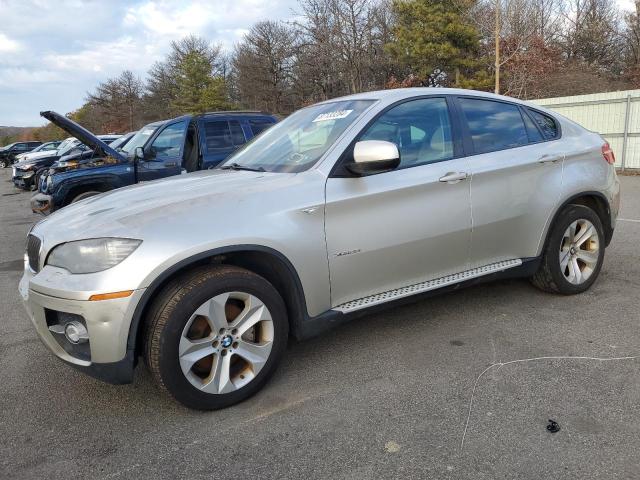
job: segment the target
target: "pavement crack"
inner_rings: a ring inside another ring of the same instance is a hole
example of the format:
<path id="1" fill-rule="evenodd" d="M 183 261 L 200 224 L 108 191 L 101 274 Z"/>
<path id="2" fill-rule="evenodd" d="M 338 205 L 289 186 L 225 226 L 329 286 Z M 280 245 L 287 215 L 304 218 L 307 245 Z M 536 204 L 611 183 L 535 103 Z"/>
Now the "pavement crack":
<path id="1" fill-rule="evenodd" d="M 460 445 L 460 452 L 464 450 L 464 445 L 470 421 L 476 389 L 477 389 L 479 382 L 483 375 L 495 367 L 498 367 L 498 370 L 504 366 L 514 364 L 531 362 L 545 360 L 583 360 L 604 362 L 630 360 L 636 359 L 640 358 L 637 354 L 636 356 L 612 357 L 600 357 L 578 356 L 545 356 L 514 360 L 503 362 L 494 363 L 490 365 L 481 372 L 475 380 L 469 404 L 468 412 Z"/>

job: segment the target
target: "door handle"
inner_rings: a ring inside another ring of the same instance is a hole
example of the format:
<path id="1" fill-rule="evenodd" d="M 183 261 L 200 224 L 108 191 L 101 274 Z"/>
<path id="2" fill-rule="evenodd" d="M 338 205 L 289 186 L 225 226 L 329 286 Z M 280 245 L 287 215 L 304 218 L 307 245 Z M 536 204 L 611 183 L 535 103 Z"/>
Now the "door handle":
<path id="1" fill-rule="evenodd" d="M 448 172 L 443 176 L 439 178 L 439 182 L 453 184 L 460 182 L 468 177 L 468 172 Z"/>
<path id="2" fill-rule="evenodd" d="M 554 155 L 546 154 L 541 156 L 538 160 L 539 163 L 555 163 L 555 162 L 563 159 L 565 155 Z"/>

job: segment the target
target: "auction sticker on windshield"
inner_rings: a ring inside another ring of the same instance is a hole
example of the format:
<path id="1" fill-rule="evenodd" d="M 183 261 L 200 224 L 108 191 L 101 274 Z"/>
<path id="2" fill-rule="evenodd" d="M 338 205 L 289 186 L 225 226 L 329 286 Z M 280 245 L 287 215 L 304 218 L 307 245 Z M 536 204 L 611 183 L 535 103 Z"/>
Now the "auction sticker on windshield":
<path id="1" fill-rule="evenodd" d="M 333 112 L 329 112 L 318 115 L 312 122 L 312 123 L 324 121 L 341 119 L 345 118 L 351 114 L 354 110 L 340 110 Z"/>

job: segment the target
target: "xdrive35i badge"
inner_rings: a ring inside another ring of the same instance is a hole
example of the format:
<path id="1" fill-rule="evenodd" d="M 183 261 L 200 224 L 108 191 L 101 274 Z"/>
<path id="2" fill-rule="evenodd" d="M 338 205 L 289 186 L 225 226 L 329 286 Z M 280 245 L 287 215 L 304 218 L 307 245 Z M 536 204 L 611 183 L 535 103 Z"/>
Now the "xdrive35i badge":
<path id="1" fill-rule="evenodd" d="M 336 257 L 344 256 L 358 253 L 362 250 L 360 249 L 355 249 L 353 250 L 341 252 L 335 254 Z"/>

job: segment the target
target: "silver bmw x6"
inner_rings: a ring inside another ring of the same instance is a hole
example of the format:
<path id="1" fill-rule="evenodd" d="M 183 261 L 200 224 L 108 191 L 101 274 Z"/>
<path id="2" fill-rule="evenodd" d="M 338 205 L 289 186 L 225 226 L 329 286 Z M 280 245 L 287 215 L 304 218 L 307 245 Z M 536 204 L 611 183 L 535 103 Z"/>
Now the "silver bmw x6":
<path id="1" fill-rule="evenodd" d="M 328 101 L 299 110 L 246 145 L 220 168 L 117 190 L 68 206 L 37 224 L 28 235 L 24 274 L 19 289 L 39 337 L 58 358 L 89 374 L 113 383 L 130 383 L 137 359 L 142 356 L 159 386 L 189 408 L 214 409 L 237 403 L 261 389 L 283 357 L 289 335 L 299 339 L 315 335 L 373 307 L 502 276 L 530 278 L 535 287 L 557 294 L 579 294 L 595 282 L 613 233 L 619 205 L 619 183 L 615 172 L 613 152 L 601 137 L 552 112 L 518 100 L 478 92 L 449 89 L 402 89 L 360 94 Z M 178 149 L 183 139 L 174 138 Z"/>

